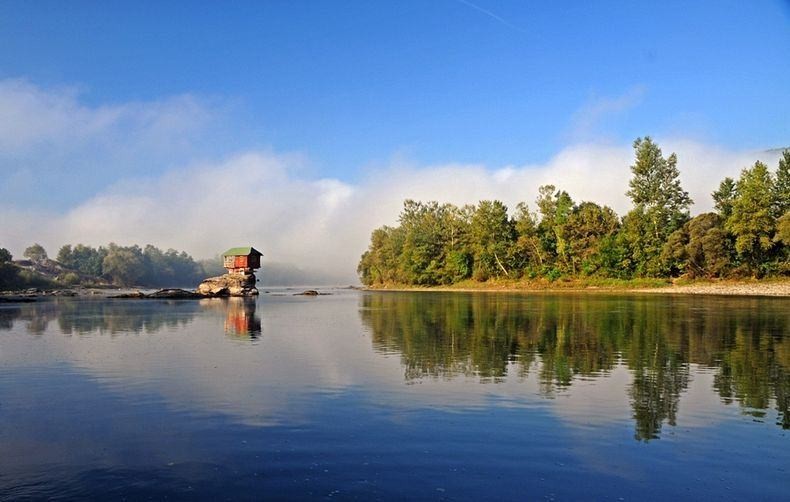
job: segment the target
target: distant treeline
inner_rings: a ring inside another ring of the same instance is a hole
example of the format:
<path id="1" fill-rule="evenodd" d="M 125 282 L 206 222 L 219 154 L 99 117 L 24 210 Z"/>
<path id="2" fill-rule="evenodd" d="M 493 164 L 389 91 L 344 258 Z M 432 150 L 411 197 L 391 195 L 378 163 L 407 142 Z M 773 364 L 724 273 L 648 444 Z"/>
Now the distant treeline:
<path id="1" fill-rule="evenodd" d="M 790 150 L 784 150 L 775 173 L 760 161 L 742 171 L 738 180 L 726 177 L 712 195 L 716 211 L 691 218 L 688 211 L 693 202 L 681 186 L 675 153 L 665 158 L 659 146 L 648 137 L 634 141 L 635 158 L 628 193 L 634 207 L 621 219 L 611 208 L 592 202 L 575 202 L 568 193 L 552 185 L 541 186 L 536 202 L 537 212 L 530 211 L 526 203 L 519 203 L 513 216 L 502 202 L 486 200 L 464 206 L 406 200 L 397 227 L 384 226 L 373 231 L 369 248 L 362 256 L 357 270 L 364 285 L 385 284 L 436 285 L 450 284 L 472 278 L 481 282 L 493 278 L 529 279 L 591 276 L 626 279 L 638 277 L 760 277 L 790 274 Z"/>
<path id="2" fill-rule="evenodd" d="M 207 276 L 224 272 L 218 259 L 198 262 L 185 252 L 172 249 L 164 251 L 152 245 L 147 245 L 143 248 L 137 245 L 124 246 L 112 243 L 96 248 L 82 244 L 61 246 L 54 261 L 50 259 L 45 249 L 40 244 L 33 244 L 24 251 L 24 257 L 30 262 L 30 266 L 23 268 L 13 263 L 11 254 L 5 249 L 0 248 L 0 289 L 15 289 L 21 287 L 39 287 L 43 286 L 109 283 L 114 285 L 162 287 L 195 284 Z"/>

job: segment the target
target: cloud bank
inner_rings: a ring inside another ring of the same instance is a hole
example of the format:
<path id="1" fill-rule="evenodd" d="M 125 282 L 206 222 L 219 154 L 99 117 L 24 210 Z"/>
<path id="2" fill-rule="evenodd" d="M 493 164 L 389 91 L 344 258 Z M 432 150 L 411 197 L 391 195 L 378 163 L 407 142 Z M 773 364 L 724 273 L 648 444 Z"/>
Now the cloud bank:
<path id="1" fill-rule="evenodd" d="M 264 251 L 265 259 L 333 273 L 342 282 L 354 281 L 356 264 L 374 227 L 396 223 L 404 198 L 466 204 L 485 199 L 500 199 L 511 208 L 525 200 L 533 210 L 538 186 L 551 183 L 569 192 L 576 201 L 589 200 L 609 205 L 621 215 L 631 208 L 626 193 L 633 154 L 630 144 L 598 144 L 590 142 L 568 146 L 542 165 L 491 166 L 463 164 L 419 165 L 396 161 L 370 169 L 362 180 L 352 183 L 303 175 L 305 159 L 302 155 L 253 150 L 231 154 L 216 162 L 190 163 L 150 175 L 114 174 L 118 181 L 63 209 L 44 209 L 0 201 L 0 244 L 18 255 L 31 242 L 40 242 L 53 254 L 64 243 L 106 244 L 111 241 L 121 244 L 146 243 L 188 251 L 195 257 L 210 257 L 230 246 L 252 244 Z M 86 108 L 67 93 L 51 96 L 26 84 L 11 84 L 11 95 L 30 96 L 28 104 L 8 103 L 8 84 L 0 83 L 0 110 L 22 107 L 17 116 L 22 123 L 33 108 L 39 116 L 17 131 L 9 125 L 0 126 L 0 144 L 5 151 L 35 151 L 35 145 L 78 141 L 89 143 L 110 138 L 119 130 L 130 131 L 130 138 L 150 137 L 152 142 L 202 119 L 203 109 L 180 101 L 126 107 Z M 711 209 L 710 193 L 725 176 L 733 176 L 759 158 L 774 167 L 777 155 L 728 149 L 683 139 L 656 138 L 666 154 L 677 151 L 683 185 L 695 201 L 694 214 Z M 0 163 L 4 171 L 0 193 L 13 190 L 14 176 L 7 164 Z M 108 148 L 124 139 L 107 140 Z"/>

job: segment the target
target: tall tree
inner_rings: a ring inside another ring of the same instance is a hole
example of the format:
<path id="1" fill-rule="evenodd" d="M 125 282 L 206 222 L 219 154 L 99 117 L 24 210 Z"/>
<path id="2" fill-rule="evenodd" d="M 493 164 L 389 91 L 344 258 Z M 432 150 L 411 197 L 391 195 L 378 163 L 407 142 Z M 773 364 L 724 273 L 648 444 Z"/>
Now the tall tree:
<path id="1" fill-rule="evenodd" d="M 539 195 L 536 202 L 541 218 L 538 226 L 538 230 L 544 254 L 547 258 L 545 265 L 549 265 L 558 258 L 564 265 L 568 264 L 569 257 L 566 243 L 562 235 L 562 227 L 566 222 L 574 208 L 574 202 L 567 192 L 558 189 L 553 185 L 544 185 L 539 188 Z"/>
<path id="2" fill-rule="evenodd" d="M 433 285 L 441 283 L 444 256 L 446 233 L 443 228 L 443 208 L 435 201 L 425 203 L 412 200 L 406 200 L 400 218 L 401 226 L 406 234 L 402 254 L 402 267 L 408 282 L 415 284 Z"/>
<path id="3" fill-rule="evenodd" d="M 516 241 L 514 247 L 514 264 L 521 271 L 527 270 L 531 274 L 537 274 L 543 266 L 546 256 L 538 231 L 538 223 L 536 215 L 530 212 L 526 203 L 521 202 L 516 207 L 516 213 L 513 219 L 516 236 Z"/>
<path id="4" fill-rule="evenodd" d="M 781 217 L 790 210 L 790 149 L 786 149 L 782 153 L 777 170 L 774 188 L 775 215 L 777 218 Z"/>
<path id="5" fill-rule="evenodd" d="M 760 273 L 759 265 L 766 260 L 770 251 L 774 246 L 773 238 L 775 231 L 776 221 L 773 216 L 774 210 L 774 181 L 770 172 L 764 163 L 757 161 L 752 168 L 742 170 L 740 177 L 736 185 L 737 195 L 733 201 L 732 213 L 725 223 L 725 227 L 735 238 L 735 248 L 738 254 L 751 268 L 753 273 Z"/>
<path id="6" fill-rule="evenodd" d="M 640 275 L 659 275 L 664 272 L 661 268 L 660 253 L 664 243 L 669 235 L 685 223 L 689 219 L 688 210 L 693 202 L 686 191 L 681 187 L 677 165 L 677 156 L 673 153 L 666 159 L 657 144 L 649 137 L 639 138 L 634 142 L 635 162 L 630 168 L 633 174 L 627 193 L 636 207 L 629 215 L 630 223 L 629 243 L 631 248 L 636 272 Z"/>
<path id="7" fill-rule="evenodd" d="M 471 221 L 470 228 L 471 245 L 474 257 L 475 277 L 482 280 L 501 275 L 510 276 L 508 257 L 509 252 L 514 241 L 514 230 L 512 222 L 508 219 L 507 208 L 501 201 L 484 200 L 479 203 Z"/>
<path id="8" fill-rule="evenodd" d="M 732 204 L 737 194 L 735 181 L 731 177 L 726 177 L 720 184 L 717 190 L 712 193 L 712 197 L 714 201 L 714 206 L 720 216 L 725 220 L 732 214 Z"/>
<path id="9" fill-rule="evenodd" d="M 460 208 L 450 204 L 442 204 L 440 213 L 443 232 L 444 249 L 442 254 L 445 258 L 445 262 L 440 274 L 440 282 L 447 284 L 460 281 L 471 277 L 473 270 L 473 255 L 470 245 L 470 234 L 471 220 L 475 210 L 474 206 L 468 205 Z"/>
<path id="10" fill-rule="evenodd" d="M 649 137 L 636 139 L 633 145 L 636 157 L 635 162 L 631 167 L 633 176 L 629 183 L 630 188 L 627 194 L 636 206 L 640 206 L 649 211 L 655 209 L 657 210 L 656 216 L 664 217 L 664 221 L 655 221 L 654 224 L 671 222 L 687 212 L 693 202 L 686 191 L 682 189 L 679 178 L 679 172 L 677 168 L 677 155 L 673 153 L 665 159 L 659 146 Z"/>

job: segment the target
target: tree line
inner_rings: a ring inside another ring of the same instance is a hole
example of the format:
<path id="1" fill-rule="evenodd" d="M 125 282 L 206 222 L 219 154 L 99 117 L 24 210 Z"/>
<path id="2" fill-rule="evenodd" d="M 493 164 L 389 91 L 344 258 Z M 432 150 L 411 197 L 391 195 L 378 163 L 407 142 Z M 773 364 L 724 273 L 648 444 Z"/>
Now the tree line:
<path id="1" fill-rule="evenodd" d="M 525 202 L 519 203 L 512 215 L 498 199 L 465 206 L 406 200 L 397 226 L 384 226 L 373 230 L 368 249 L 361 257 L 357 270 L 364 284 L 444 285 L 470 279 L 484 281 L 495 278 L 556 280 L 562 277 L 644 278 L 695 277 L 709 278 L 790 275 L 790 150 L 783 151 L 775 173 L 760 161 L 741 171 L 739 179 L 725 178 L 712 194 L 716 211 L 691 217 L 689 211 L 693 202 L 680 183 L 676 153 L 665 157 L 660 148 L 649 136 L 634 141 L 635 159 L 627 193 L 634 206 L 622 219 L 609 207 L 586 201 L 576 203 L 567 192 L 552 185 L 540 186 L 533 213 Z"/>
<path id="2" fill-rule="evenodd" d="M 169 249 L 164 251 L 150 244 L 142 248 L 138 245 L 124 246 L 111 243 L 106 246 L 95 247 L 79 244 L 73 246 L 68 244 L 60 248 L 54 261 L 40 244 L 34 244 L 24 250 L 23 256 L 36 265 L 35 269 L 49 272 L 56 283 L 66 285 L 106 283 L 123 286 L 139 286 L 162 287 L 180 285 L 190 285 L 198 282 L 208 275 L 222 270 L 218 260 L 196 261 L 186 252 Z M 33 281 L 30 272 L 13 265 L 11 253 L 0 247 L 0 287 L 7 288 L 48 285 L 43 277 L 39 277 L 37 281 Z"/>

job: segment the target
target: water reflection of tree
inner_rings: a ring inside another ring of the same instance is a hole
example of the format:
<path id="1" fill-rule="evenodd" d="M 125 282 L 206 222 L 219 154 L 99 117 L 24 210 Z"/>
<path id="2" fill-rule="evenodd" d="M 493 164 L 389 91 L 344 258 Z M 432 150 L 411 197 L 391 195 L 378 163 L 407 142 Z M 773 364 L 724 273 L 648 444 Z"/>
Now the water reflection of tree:
<path id="1" fill-rule="evenodd" d="M 0 307 L 0 330 L 10 330 L 16 320 L 25 321 L 25 331 L 31 334 L 43 334 L 51 322 L 56 320 L 60 333 L 70 335 L 140 333 L 156 333 L 166 329 L 178 329 L 190 323 L 200 311 L 210 311 L 224 317 L 224 332 L 232 338 L 255 340 L 261 335 L 261 319 L 256 314 L 256 298 L 222 298 L 196 301 L 190 300 L 147 300 L 129 299 L 107 300 L 81 300 L 67 299 L 8 305 Z"/>
<path id="2" fill-rule="evenodd" d="M 790 390 L 790 342 L 785 334 L 790 321 L 785 302 L 778 300 L 668 297 L 538 296 L 451 294 L 364 294 L 360 316 L 371 332 L 374 349 L 401 354 L 407 381 L 428 377 L 478 376 L 482 381 L 500 381 L 510 370 L 525 376 L 532 367 L 538 367 L 541 390 L 547 396 L 572 383 L 579 376 L 593 377 L 603 375 L 622 362 L 632 371 L 633 379 L 629 392 L 638 439 L 643 440 L 659 437 L 663 423 L 675 424 L 680 396 L 688 388 L 691 363 L 716 369 L 715 389 L 725 402 L 737 401 L 748 412 L 759 414 L 772 405 L 779 411 L 781 427 L 789 428 L 788 405 Z"/>
<path id="3" fill-rule="evenodd" d="M 187 325 L 194 317 L 199 310 L 197 305 L 190 301 L 173 301 L 124 299 L 111 301 L 86 301 L 82 302 L 66 301 L 60 303 L 57 318 L 60 331 L 64 334 L 84 334 L 97 333 L 101 334 L 138 333 L 156 333 L 164 329 L 174 329 Z"/>
<path id="4" fill-rule="evenodd" d="M 3 307 L 0 311 L 0 329 L 11 329 L 15 320 L 25 321 L 25 331 L 31 334 L 44 334 L 52 321 L 56 321 L 59 331 L 63 334 L 71 335 L 137 333 L 155 333 L 167 328 L 173 329 L 184 326 L 190 322 L 201 308 L 194 301 L 185 301 L 135 300 L 131 299 L 117 300 L 80 300 L 67 299 L 29 303 Z"/>

